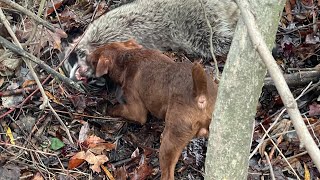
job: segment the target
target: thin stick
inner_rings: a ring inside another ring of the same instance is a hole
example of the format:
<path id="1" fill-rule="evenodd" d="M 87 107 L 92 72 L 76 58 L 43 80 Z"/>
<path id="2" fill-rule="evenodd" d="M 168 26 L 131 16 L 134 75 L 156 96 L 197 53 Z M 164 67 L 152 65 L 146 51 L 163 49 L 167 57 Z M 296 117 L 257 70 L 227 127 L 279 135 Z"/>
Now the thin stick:
<path id="1" fill-rule="evenodd" d="M 33 55 L 29 53 L 18 47 L 1 36 L 0 37 L 0 44 L 5 47 L 11 50 L 11 51 L 20 55 L 27 58 L 36 63 L 42 68 L 55 77 L 64 82 L 71 87 L 75 89 L 80 92 L 84 92 L 80 85 L 68 78 L 62 75 L 56 71 Z"/>
<path id="2" fill-rule="evenodd" d="M 300 180 L 300 178 L 291 165 L 281 151 L 273 140 L 271 139 L 272 144 L 275 146 L 278 151 L 280 155 L 285 161 L 293 172 L 297 178 L 299 180 Z M 265 128 L 261 125 L 262 129 L 264 130 L 268 137 L 270 137 L 268 133 L 267 133 Z"/>
<path id="3" fill-rule="evenodd" d="M 280 95 L 282 100 L 286 107 L 288 113 L 296 130 L 299 138 L 301 142 L 305 147 L 316 166 L 320 172 L 320 151 L 310 134 L 303 120 L 299 110 L 296 102 L 278 66 L 266 44 L 263 39 L 261 34 L 258 29 L 253 15 L 250 11 L 250 6 L 246 0 L 236 0 L 237 3 L 242 15 L 242 17 L 246 26 L 251 40 L 254 47 L 260 55 L 268 70 L 270 75 L 274 81 L 277 89 Z"/>
<path id="4" fill-rule="evenodd" d="M 210 52 L 214 61 L 215 68 L 216 72 L 216 78 L 219 82 L 220 80 L 220 72 L 219 72 L 217 60 L 214 53 L 213 46 L 213 41 L 212 43 L 213 35 L 213 30 L 209 20 L 207 16 L 206 10 L 204 6 L 203 7 L 203 3 L 202 0 L 199 0 L 202 8 L 203 8 L 204 13 L 207 25 L 209 27 L 210 33 L 209 41 L 210 45 Z"/>
<path id="5" fill-rule="evenodd" d="M 275 180 L 274 172 L 272 166 L 270 159 L 267 153 L 268 152 L 264 152 L 264 154 L 269 165 L 270 175 L 272 180 Z"/>

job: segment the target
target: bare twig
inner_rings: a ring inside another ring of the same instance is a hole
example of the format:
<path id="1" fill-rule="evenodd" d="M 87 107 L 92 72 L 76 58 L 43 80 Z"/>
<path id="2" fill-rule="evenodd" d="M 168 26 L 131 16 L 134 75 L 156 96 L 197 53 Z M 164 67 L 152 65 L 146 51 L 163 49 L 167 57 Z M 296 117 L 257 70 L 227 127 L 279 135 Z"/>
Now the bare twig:
<path id="1" fill-rule="evenodd" d="M 6 146 L 13 147 L 25 150 L 26 151 L 28 151 L 42 154 L 46 155 L 55 156 L 58 160 L 60 164 L 62 169 L 65 170 L 63 165 L 60 159 L 57 154 L 50 153 L 37 150 L 30 149 L 20 146 L 7 143 L 4 143 L 0 142 L 0 145 Z"/>
<path id="2" fill-rule="evenodd" d="M 267 153 L 268 152 L 264 152 L 266 159 L 269 165 L 271 179 L 274 180 L 275 180 L 274 172 L 272 166 L 271 162 Z"/>
<path id="3" fill-rule="evenodd" d="M 206 10 L 204 6 L 203 7 L 203 3 L 202 0 L 199 0 L 202 8 L 203 10 L 207 25 L 209 27 L 210 33 L 209 41 L 210 45 L 210 52 L 214 61 L 215 68 L 216 72 L 216 78 L 219 82 L 220 80 L 220 72 L 219 72 L 217 60 L 214 53 L 213 46 L 213 41 L 212 43 L 213 35 L 213 30 L 209 20 L 207 16 Z"/>
<path id="4" fill-rule="evenodd" d="M 271 125 L 265 133 L 261 139 L 261 140 L 254 150 L 252 152 L 249 157 L 249 159 L 251 159 L 259 149 L 262 144 L 264 143 L 263 139 L 265 139 L 267 135 L 267 133 L 269 133 L 273 127 L 277 124 L 280 118 L 285 111 L 287 109 L 283 109 L 280 113 L 276 119 Z M 262 126 L 261 122 L 260 125 Z"/>
<path id="5" fill-rule="evenodd" d="M 260 55 L 268 70 L 271 76 L 275 83 L 277 89 L 286 107 L 288 113 L 296 130 L 298 135 L 301 142 L 306 148 L 310 156 L 314 162 L 318 170 L 320 171 L 320 151 L 310 134 L 302 118 L 296 102 L 288 87 L 282 74 L 272 55 L 263 39 L 261 34 L 258 29 L 253 15 L 250 11 L 250 6 L 246 0 L 236 0 L 242 15 L 243 20 L 246 25 L 249 35 L 253 45 Z"/>
<path id="6" fill-rule="evenodd" d="M 272 144 L 275 146 L 278 151 L 280 155 L 285 161 L 287 163 L 291 170 L 295 175 L 298 180 L 300 180 L 300 178 L 291 165 L 281 151 L 273 140 L 271 139 Z M 268 133 L 267 133 L 265 128 L 261 125 L 262 128 L 265 132 L 270 139 L 270 137 Z"/>

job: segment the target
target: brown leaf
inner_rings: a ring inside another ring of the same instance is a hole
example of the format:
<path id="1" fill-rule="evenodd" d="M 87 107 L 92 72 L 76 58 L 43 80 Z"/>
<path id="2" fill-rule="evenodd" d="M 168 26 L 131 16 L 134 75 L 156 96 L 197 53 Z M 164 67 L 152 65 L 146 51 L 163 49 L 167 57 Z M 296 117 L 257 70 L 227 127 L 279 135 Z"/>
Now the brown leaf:
<path id="1" fill-rule="evenodd" d="M 22 85 L 23 89 L 24 88 L 28 86 L 30 86 L 36 84 L 35 80 L 26 80 Z"/>
<path id="2" fill-rule="evenodd" d="M 30 45 L 29 49 L 33 49 L 32 51 L 38 54 L 35 55 L 40 55 L 41 49 L 42 49 L 48 45 L 48 44 L 55 49 L 61 50 L 61 38 L 65 38 L 65 33 L 60 32 L 63 30 L 58 31 L 57 28 L 55 32 L 51 32 L 51 31 L 46 29 L 39 26 L 38 25 L 35 35 L 34 35 Z M 26 28 L 21 29 L 17 29 L 16 32 L 19 41 L 24 42 L 30 38 L 31 38 L 33 28 L 35 28 L 33 21 L 28 18 L 27 17 L 24 21 L 24 27 Z"/>
<path id="3" fill-rule="evenodd" d="M 33 180 L 44 180 L 44 179 L 40 173 L 38 171 L 32 179 Z"/>
<path id="4" fill-rule="evenodd" d="M 54 12 L 54 9 L 57 9 L 61 7 L 62 6 L 62 2 L 64 1 L 60 0 L 57 1 L 58 0 L 56 0 L 54 1 L 52 2 L 54 2 L 53 7 L 51 1 L 49 1 L 47 6 L 48 6 L 46 14 L 47 14 L 47 16 Z"/>
<path id="5" fill-rule="evenodd" d="M 128 176 L 127 172 L 124 166 L 120 166 L 122 167 L 116 169 L 114 173 L 116 179 L 119 180 L 126 180 Z"/>
<path id="6" fill-rule="evenodd" d="M 79 113 L 83 113 L 83 112 L 86 107 L 87 106 L 85 97 L 82 95 L 74 96 L 76 95 L 71 95 L 67 97 L 69 98 L 69 99 L 72 103 L 76 109 L 77 112 Z"/>
<path id="7" fill-rule="evenodd" d="M 109 160 L 107 156 L 103 155 L 97 155 L 97 156 L 92 153 L 93 152 L 87 151 L 85 156 L 86 156 L 85 160 L 89 163 L 93 165 L 89 167 L 95 172 L 99 172 L 97 173 L 101 172 L 101 170 L 100 165 L 101 165 Z"/>
<path id="8" fill-rule="evenodd" d="M 62 103 L 54 96 L 48 91 L 45 91 L 45 93 L 48 97 L 49 99 L 56 103 L 60 105 L 62 105 Z"/>
<path id="9" fill-rule="evenodd" d="M 92 135 L 88 137 L 83 143 L 84 146 L 89 147 L 87 148 L 93 147 L 97 144 L 105 142 L 104 140 L 99 137 L 95 136 L 96 135 Z"/>
<path id="10" fill-rule="evenodd" d="M 72 169 L 77 167 L 81 165 L 85 160 L 86 156 L 86 153 L 83 151 L 81 151 L 79 152 L 72 157 L 70 158 L 68 166 L 68 169 Z"/>
<path id="11" fill-rule="evenodd" d="M 136 180 L 142 180 L 146 179 L 152 175 L 153 169 L 146 163 L 141 164 L 132 174 L 131 172 L 130 176 L 131 178 L 129 179 Z"/>
<path id="12" fill-rule="evenodd" d="M 96 154 L 102 154 L 104 150 L 109 151 L 113 149 L 115 149 L 116 145 L 112 143 L 101 143 L 99 144 L 95 144 L 94 147 L 92 143 L 90 146 L 92 147 L 90 147 L 90 151 L 94 152 Z"/>

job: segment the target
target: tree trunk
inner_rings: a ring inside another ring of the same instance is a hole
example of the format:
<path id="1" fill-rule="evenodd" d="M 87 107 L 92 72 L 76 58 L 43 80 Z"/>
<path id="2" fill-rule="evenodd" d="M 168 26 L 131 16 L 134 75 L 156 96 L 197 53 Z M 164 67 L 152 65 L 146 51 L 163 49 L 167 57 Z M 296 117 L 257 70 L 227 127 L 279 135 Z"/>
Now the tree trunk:
<path id="1" fill-rule="evenodd" d="M 214 179 L 247 179 L 248 159 L 251 145 L 251 141 L 254 119 L 257 105 L 266 73 L 266 69 L 258 54 L 252 44 L 248 36 L 246 28 L 241 18 L 240 18 L 236 29 L 234 38 L 229 52 L 228 57 L 222 76 L 219 87 L 218 95 L 212 122 L 210 126 L 210 131 L 209 142 L 206 161 L 206 174 L 205 179 L 209 180 Z M 251 6 L 251 10 L 255 16 L 259 28 L 269 48 L 273 46 L 280 16 L 284 6 L 284 0 L 248 0 Z"/>

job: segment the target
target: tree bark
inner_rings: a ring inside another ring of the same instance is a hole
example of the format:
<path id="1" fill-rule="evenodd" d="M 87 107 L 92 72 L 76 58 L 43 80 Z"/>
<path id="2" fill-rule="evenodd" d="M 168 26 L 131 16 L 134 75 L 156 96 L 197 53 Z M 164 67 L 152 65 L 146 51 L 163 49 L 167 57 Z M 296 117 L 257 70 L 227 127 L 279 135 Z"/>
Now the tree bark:
<path id="1" fill-rule="evenodd" d="M 248 36 L 246 27 L 240 17 L 236 30 L 234 38 L 228 55 L 228 59 L 225 66 L 220 83 L 216 105 L 213 115 L 213 120 L 210 126 L 210 131 L 209 142 L 206 161 L 206 174 L 205 179 L 247 179 L 248 161 L 251 144 L 252 131 L 256 109 L 266 73 L 266 68 L 252 44 Z M 284 6 L 284 0 L 271 0 L 267 1 L 263 0 L 248 0 L 251 6 L 251 10 L 255 16 L 259 28 L 269 48 L 273 46 L 280 16 Z"/>

